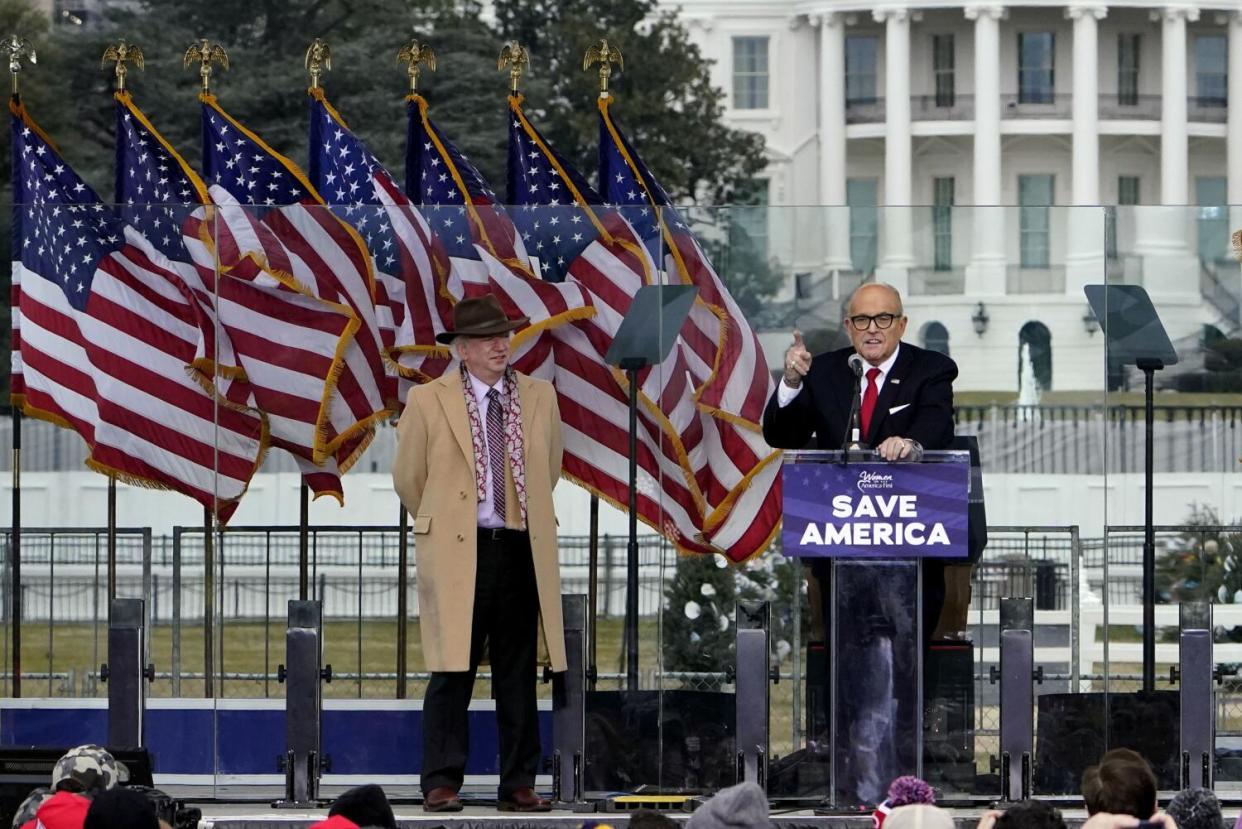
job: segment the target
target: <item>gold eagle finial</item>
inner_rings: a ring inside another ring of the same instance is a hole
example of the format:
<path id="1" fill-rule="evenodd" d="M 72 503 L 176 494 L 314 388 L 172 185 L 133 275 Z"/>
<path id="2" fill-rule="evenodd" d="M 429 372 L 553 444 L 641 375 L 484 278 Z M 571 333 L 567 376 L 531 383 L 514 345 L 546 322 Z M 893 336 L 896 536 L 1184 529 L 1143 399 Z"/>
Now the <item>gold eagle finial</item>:
<path id="1" fill-rule="evenodd" d="M 435 52 L 429 45 L 421 43 L 417 40 L 412 40 L 399 50 L 397 57 L 397 63 L 406 63 L 406 69 L 409 80 L 409 94 L 416 94 L 421 68 L 420 64 L 425 64 L 429 70 L 433 71 L 437 69 Z"/>
<path id="2" fill-rule="evenodd" d="M 600 66 L 599 71 L 600 97 L 605 98 L 609 96 L 608 86 L 612 71 L 612 64 L 616 64 L 618 70 L 624 71 L 622 54 L 616 46 L 609 43 L 607 39 L 603 38 L 596 44 L 589 47 L 584 54 L 583 65 L 583 71 L 589 70 L 593 64 L 598 62 Z"/>
<path id="3" fill-rule="evenodd" d="M 12 78 L 12 95 L 19 95 L 19 75 L 23 68 L 23 59 L 32 65 L 37 65 L 37 57 L 34 47 L 25 39 L 13 33 L 5 43 L 5 48 L 9 55 L 9 68 Z"/>
<path id="4" fill-rule="evenodd" d="M 514 95 L 518 94 L 518 89 L 521 76 L 529 65 L 529 51 L 517 41 L 510 41 L 503 46 L 498 59 L 497 69 L 502 71 L 508 68 L 510 76 L 510 92 Z"/>
<path id="5" fill-rule="evenodd" d="M 200 64 L 201 90 L 203 94 L 209 94 L 213 62 L 218 64 L 225 70 L 229 69 L 228 57 L 224 48 L 218 44 L 212 44 L 208 39 L 204 38 L 192 44 L 186 51 L 183 61 L 183 67 L 188 68 L 196 62 Z"/>
<path id="6" fill-rule="evenodd" d="M 329 44 L 321 38 L 315 38 L 308 48 L 305 57 L 304 64 L 311 77 L 311 89 L 320 88 L 320 79 L 323 72 L 331 70 L 331 50 Z"/>
<path id="7" fill-rule="evenodd" d="M 126 90 L 127 62 L 132 62 L 137 69 L 144 70 L 144 56 L 142 50 L 136 45 L 128 44 L 124 39 L 117 43 L 109 45 L 104 51 L 101 61 L 101 68 L 107 68 L 109 62 L 115 63 L 115 72 L 118 92 Z"/>

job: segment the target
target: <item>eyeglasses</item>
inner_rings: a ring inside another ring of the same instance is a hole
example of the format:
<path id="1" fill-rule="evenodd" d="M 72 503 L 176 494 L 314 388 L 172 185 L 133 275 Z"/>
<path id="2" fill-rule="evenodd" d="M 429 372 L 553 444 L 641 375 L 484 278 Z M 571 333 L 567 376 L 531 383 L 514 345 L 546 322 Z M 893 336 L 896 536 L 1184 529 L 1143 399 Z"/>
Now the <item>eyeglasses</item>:
<path id="1" fill-rule="evenodd" d="M 882 330 L 890 328 L 895 320 L 899 319 L 900 315 L 889 313 L 884 313 L 875 315 L 856 315 L 848 318 L 853 327 L 859 331 L 863 331 L 867 330 L 873 321 L 877 328 Z"/>

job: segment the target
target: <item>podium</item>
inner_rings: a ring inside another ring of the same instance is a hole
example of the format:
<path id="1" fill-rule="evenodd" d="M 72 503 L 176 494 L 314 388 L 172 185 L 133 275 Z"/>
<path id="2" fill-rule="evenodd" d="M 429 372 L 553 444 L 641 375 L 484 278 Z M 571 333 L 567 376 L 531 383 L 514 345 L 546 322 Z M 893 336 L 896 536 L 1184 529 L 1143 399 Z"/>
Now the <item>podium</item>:
<path id="1" fill-rule="evenodd" d="M 968 560 L 969 504 L 983 495 L 973 491 L 967 451 L 928 451 L 916 462 L 885 462 L 874 452 L 819 451 L 786 452 L 784 463 L 784 519 L 782 542 L 785 555 L 809 559 L 825 596 L 828 681 L 827 715 L 828 735 L 810 735 L 830 742 L 828 806 L 841 810 L 882 801 L 891 780 L 903 774 L 923 775 L 923 665 L 932 622 L 925 621 L 923 572 L 926 560 Z"/>

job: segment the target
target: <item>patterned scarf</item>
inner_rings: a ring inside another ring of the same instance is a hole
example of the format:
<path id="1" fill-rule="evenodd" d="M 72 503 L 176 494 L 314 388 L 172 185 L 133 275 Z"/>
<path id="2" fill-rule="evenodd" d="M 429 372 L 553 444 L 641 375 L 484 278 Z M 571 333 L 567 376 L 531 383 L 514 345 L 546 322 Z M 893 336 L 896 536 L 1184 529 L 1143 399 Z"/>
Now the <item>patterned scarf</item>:
<path id="1" fill-rule="evenodd" d="M 504 401 L 504 427 L 507 453 L 519 504 L 521 517 L 520 528 L 527 529 L 527 506 L 524 462 L 525 452 L 521 407 L 515 371 L 511 366 L 506 368 L 503 378 L 502 394 Z M 466 365 L 460 364 L 460 373 L 469 420 L 474 458 L 477 498 L 481 502 L 486 499 L 487 452 L 484 438 L 485 430 Z M 499 470 L 498 474 L 503 475 L 505 470 Z"/>

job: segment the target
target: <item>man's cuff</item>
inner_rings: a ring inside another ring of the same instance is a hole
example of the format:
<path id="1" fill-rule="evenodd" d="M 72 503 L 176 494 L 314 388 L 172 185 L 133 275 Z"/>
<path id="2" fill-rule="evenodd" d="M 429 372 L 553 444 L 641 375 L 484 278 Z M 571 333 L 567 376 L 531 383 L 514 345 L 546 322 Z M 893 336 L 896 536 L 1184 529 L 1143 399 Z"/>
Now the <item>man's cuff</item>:
<path id="1" fill-rule="evenodd" d="M 783 377 L 777 388 L 777 399 L 778 407 L 783 408 L 789 404 L 800 392 L 803 386 L 793 387 L 789 386 Z"/>

